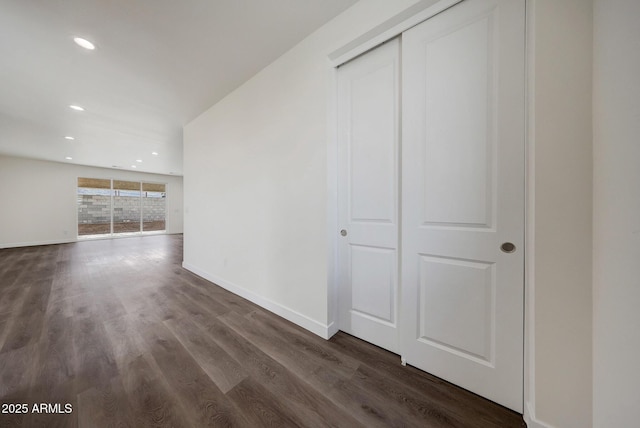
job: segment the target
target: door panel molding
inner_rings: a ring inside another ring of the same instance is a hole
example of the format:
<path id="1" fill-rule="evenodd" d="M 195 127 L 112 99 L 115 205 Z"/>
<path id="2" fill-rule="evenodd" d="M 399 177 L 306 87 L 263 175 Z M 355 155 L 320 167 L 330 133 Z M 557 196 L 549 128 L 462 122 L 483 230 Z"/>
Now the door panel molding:
<path id="1" fill-rule="evenodd" d="M 403 130 L 401 303 L 403 317 L 400 324 L 401 352 L 408 363 L 519 412 L 523 412 L 524 235 L 525 165 L 524 88 L 524 0 L 466 0 L 460 4 L 403 33 Z M 517 251 L 510 254 L 499 249 L 504 242 L 513 242 Z"/>
<path id="2" fill-rule="evenodd" d="M 340 230 L 337 261 L 339 288 L 338 316 L 340 329 L 391 351 L 398 352 L 398 293 L 399 287 L 398 268 L 399 210 L 400 78 L 400 40 L 394 39 L 340 67 L 338 74 L 338 226 Z"/>
<path id="3" fill-rule="evenodd" d="M 329 256 L 328 270 L 329 274 L 329 321 L 337 320 L 338 296 L 337 283 L 337 245 L 340 240 L 338 222 L 336 217 L 337 207 L 337 184 L 336 180 L 337 158 L 337 95 L 335 89 L 337 85 L 337 67 L 391 38 L 462 1 L 456 1 L 422 1 L 414 6 L 420 10 L 410 8 L 332 53 L 328 57 L 328 80 L 332 83 L 328 98 L 328 120 L 329 124 L 328 153 L 328 179 L 329 199 L 328 210 L 329 218 L 327 228 L 330 245 L 328 252 Z M 425 222 L 422 227 L 426 229 L 437 229 L 442 232 L 451 231 L 469 231 L 481 234 L 496 233 L 497 210 L 494 197 L 487 205 L 491 209 L 488 215 L 489 224 L 463 223 L 450 222 L 434 223 Z M 483 363 L 488 366 L 493 366 L 493 350 L 491 356 L 486 358 L 478 358 L 478 363 Z M 492 181 L 491 196 L 497 194 L 494 177 L 488 175 L 487 180 Z M 530 374 L 528 370 L 524 375 L 524 383 L 531 386 Z M 338 331 L 337 321 L 330 326 L 330 335 Z M 524 250 L 525 244 L 522 240 L 518 243 L 518 250 Z M 524 413 L 534 414 L 529 407 L 525 407 Z M 526 53 L 531 56 L 531 46 L 527 44 Z M 473 257 L 462 257 L 461 260 L 474 261 Z M 522 181 L 530 180 L 530 171 Z M 525 339 L 531 341 L 528 333 L 524 331 Z M 432 253 L 426 251 L 425 256 L 434 257 Z M 525 218 L 528 229 L 532 224 Z M 468 354 L 462 357 L 475 358 Z M 457 353 L 455 349 L 451 348 L 451 353 Z M 427 17 L 416 19 L 418 15 Z M 527 9 L 531 3 L 527 0 Z M 527 405 L 535 405 L 528 401 Z M 529 87 L 528 97 L 531 96 Z M 398 19 L 402 15 L 404 19 Z"/>

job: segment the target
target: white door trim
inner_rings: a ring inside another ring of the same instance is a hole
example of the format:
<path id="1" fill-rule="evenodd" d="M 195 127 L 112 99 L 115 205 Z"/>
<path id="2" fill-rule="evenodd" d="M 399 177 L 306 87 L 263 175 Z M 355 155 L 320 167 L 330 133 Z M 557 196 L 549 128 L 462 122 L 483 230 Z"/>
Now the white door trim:
<path id="1" fill-rule="evenodd" d="M 327 250 L 327 334 L 329 338 L 338 332 L 339 328 L 338 317 L 338 297 L 339 293 L 338 286 L 338 193 L 338 104 L 338 69 L 327 58 L 327 80 L 328 84 L 327 99 L 327 210 Z"/>
<path id="2" fill-rule="evenodd" d="M 464 0 L 442 0 L 435 2 L 432 0 L 422 0 L 408 8 L 338 49 L 328 55 L 328 58 L 333 68 L 343 64 L 359 55 L 399 35 L 410 28 L 463 1 Z"/>

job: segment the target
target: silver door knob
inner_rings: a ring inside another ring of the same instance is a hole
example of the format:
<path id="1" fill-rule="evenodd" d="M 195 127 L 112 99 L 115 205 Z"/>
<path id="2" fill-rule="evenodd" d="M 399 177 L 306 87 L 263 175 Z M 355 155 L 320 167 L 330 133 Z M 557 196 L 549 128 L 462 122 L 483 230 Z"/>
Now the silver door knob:
<path id="1" fill-rule="evenodd" d="M 346 236 L 347 234 L 347 233 L 346 229 L 342 229 L 340 232 L 341 236 Z"/>
<path id="2" fill-rule="evenodd" d="M 502 251 L 505 253 L 512 253 L 516 251 L 516 247 L 513 243 L 509 242 L 504 242 L 500 247 L 501 251 Z"/>

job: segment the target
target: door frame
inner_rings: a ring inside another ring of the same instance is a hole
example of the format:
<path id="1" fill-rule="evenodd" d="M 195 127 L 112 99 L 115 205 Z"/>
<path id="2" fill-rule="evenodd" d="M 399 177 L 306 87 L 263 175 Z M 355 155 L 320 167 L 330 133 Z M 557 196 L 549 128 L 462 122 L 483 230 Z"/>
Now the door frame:
<path id="1" fill-rule="evenodd" d="M 338 222 L 338 120 L 337 97 L 338 67 L 373 48 L 401 34 L 408 29 L 463 1 L 459 0 L 422 0 L 330 53 L 326 56 L 327 70 L 327 194 L 327 335 L 329 339 L 338 332 Z M 523 414 L 525 422 L 534 427 L 543 427 L 535 416 L 535 346 L 534 323 L 535 319 L 534 300 L 535 283 L 533 273 L 534 259 L 535 213 L 535 189 L 534 184 L 535 172 L 534 95 L 535 87 L 534 16 L 533 9 L 535 0 L 525 0 L 525 95 L 525 118 L 524 122 L 525 168 L 524 269 L 524 332 Z"/>

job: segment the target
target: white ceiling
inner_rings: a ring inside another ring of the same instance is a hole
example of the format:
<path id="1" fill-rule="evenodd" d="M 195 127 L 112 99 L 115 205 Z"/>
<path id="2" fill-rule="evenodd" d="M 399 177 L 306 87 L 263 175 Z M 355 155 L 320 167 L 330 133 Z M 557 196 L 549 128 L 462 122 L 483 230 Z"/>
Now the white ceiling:
<path id="1" fill-rule="evenodd" d="M 103 167 L 118 167 L 162 174 L 182 174 L 182 127 L 326 22 L 353 4 L 357 0 L 0 0 L 0 154 L 4 154 Z M 96 44 L 95 51 L 88 51 L 73 43 L 74 36 L 84 37 Z M 85 112 L 77 112 L 68 108 L 72 104 L 83 105 Z M 64 136 L 74 136 L 74 141 L 65 140 Z"/>

